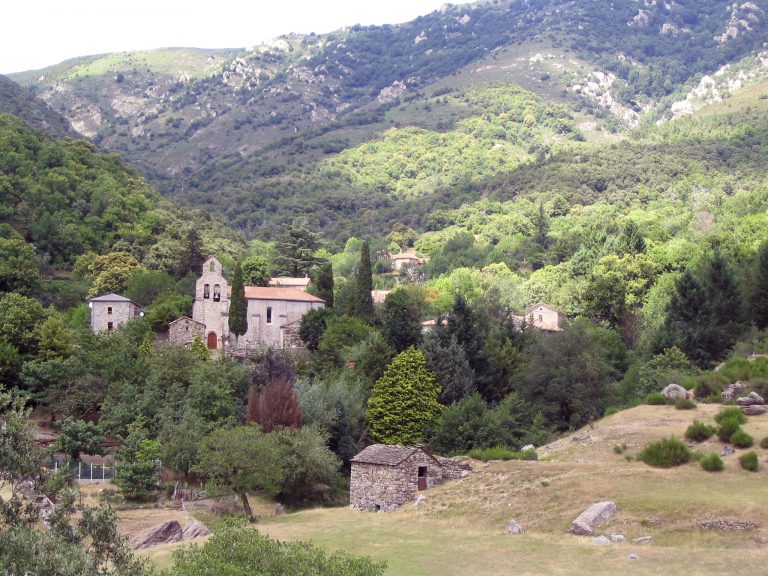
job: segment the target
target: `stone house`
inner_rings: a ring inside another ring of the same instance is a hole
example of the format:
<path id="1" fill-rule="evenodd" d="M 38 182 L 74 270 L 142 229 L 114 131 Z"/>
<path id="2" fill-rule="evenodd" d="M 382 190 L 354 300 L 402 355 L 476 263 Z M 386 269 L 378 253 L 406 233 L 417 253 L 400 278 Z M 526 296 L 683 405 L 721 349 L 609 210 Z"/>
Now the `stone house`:
<path id="1" fill-rule="evenodd" d="M 190 345 L 194 340 L 196 335 L 199 335 L 202 341 L 205 342 L 205 325 L 186 316 L 173 320 L 169 325 L 169 342 L 185 346 Z"/>
<path id="2" fill-rule="evenodd" d="M 376 444 L 367 447 L 351 460 L 350 497 L 350 506 L 355 509 L 366 511 L 391 511 L 412 500 L 418 492 L 441 483 L 444 479 L 443 466 L 440 460 L 421 446 L 409 447 L 393 445 Z"/>
<path id="3" fill-rule="evenodd" d="M 426 263 L 428 259 L 418 257 L 415 253 L 409 252 L 400 252 L 402 253 L 390 256 L 390 260 L 395 271 L 396 270 L 401 270 L 406 265 L 417 266 L 421 266 Z"/>
<path id="4" fill-rule="evenodd" d="M 318 297 L 293 288 L 245 286 L 244 290 L 247 304 L 247 331 L 239 340 L 239 346 L 268 346 L 281 348 L 293 346 L 296 342 L 292 335 L 297 329 L 297 323 L 307 311 L 325 307 L 325 302 Z M 209 349 L 222 349 L 222 341 L 229 339 L 229 309 L 231 288 L 223 275 L 221 263 L 212 256 L 204 263 L 202 273 L 196 283 L 192 319 L 205 327 L 205 341 Z"/>
<path id="5" fill-rule="evenodd" d="M 108 294 L 90 299 L 89 306 L 91 310 L 91 329 L 93 333 L 109 332 L 116 329 L 120 326 L 137 317 L 144 316 L 140 307 L 129 299 L 119 295 L 113 294 Z"/>
<path id="6" fill-rule="evenodd" d="M 512 318 L 520 327 L 524 323 L 539 330 L 547 332 L 561 332 L 566 319 L 565 313 L 543 302 L 539 302 L 526 309 L 524 316 L 513 315 Z"/>
<path id="7" fill-rule="evenodd" d="M 306 291 L 311 283 L 311 279 L 307 277 L 303 278 L 283 277 L 272 277 L 269 281 L 269 286 L 273 287 L 290 288 L 303 291 Z"/>

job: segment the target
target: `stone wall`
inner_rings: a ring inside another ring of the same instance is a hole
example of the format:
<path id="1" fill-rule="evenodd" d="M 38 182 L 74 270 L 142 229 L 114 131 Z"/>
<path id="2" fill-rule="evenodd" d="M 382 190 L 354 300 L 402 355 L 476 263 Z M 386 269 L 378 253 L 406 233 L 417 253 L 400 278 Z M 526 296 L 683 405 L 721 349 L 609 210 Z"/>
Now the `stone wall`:
<path id="1" fill-rule="evenodd" d="M 112 330 L 117 330 L 119 326 L 126 323 L 135 317 L 138 309 L 131 301 L 94 301 L 91 307 L 91 328 L 94 333 L 109 331 L 109 324 L 112 323 Z"/>
<path id="2" fill-rule="evenodd" d="M 371 510 L 391 511 L 412 500 L 418 491 L 418 466 L 427 466 L 426 487 L 430 488 L 442 482 L 443 476 L 441 467 L 431 458 L 422 452 L 417 452 L 396 466 L 356 462 L 352 463 L 350 483 L 350 506 L 355 509 L 366 511 Z"/>
<path id="3" fill-rule="evenodd" d="M 322 308 L 324 304 L 317 302 L 313 302 L 278 300 L 261 300 L 249 298 L 247 302 L 247 311 L 248 327 L 245 338 L 248 343 L 259 346 L 269 346 L 277 348 L 289 347 L 283 340 L 284 331 L 280 328 L 287 324 L 300 320 L 305 313 L 313 309 Z"/>
<path id="4" fill-rule="evenodd" d="M 189 318 L 181 318 L 169 324 L 169 334 L 168 341 L 175 344 L 184 345 L 188 344 L 194 341 L 195 335 L 199 334 L 202 342 L 205 343 L 206 334 L 204 325 Z"/>

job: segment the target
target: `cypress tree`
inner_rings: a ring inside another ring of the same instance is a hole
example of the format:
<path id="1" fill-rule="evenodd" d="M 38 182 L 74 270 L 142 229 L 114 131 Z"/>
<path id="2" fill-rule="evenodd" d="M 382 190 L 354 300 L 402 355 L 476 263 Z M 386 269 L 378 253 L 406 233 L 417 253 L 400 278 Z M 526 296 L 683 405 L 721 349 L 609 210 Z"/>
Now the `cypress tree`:
<path id="1" fill-rule="evenodd" d="M 332 265 L 330 262 L 326 262 L 319 267 L 316 274 L 316 278 L 314 283 L 317 296 L 325 300 L 327 308 L 333 308 L 334 304 L 334 281 Z"/>
<path id="2" fill-rule="evenodd" d="M 202 250 L 202 242 L 197 230 L 193 225 L 188 231 L 186 236 L 181 258 L 179 270 L 177 272 L 177 277 L 181 278 L 191 273 L 195 275 L 199 275 L 206 258 Z"/>
<path id="3" fill-rule="evenodd" d="M 247 329 L 247 304 L 245 294 L 241 264 L 237 262 L 234 271 L 230 301 L 228 322 L 230 332 L 236 335 L 236 339 L 239 344 L 239 337 L 246 333 Z"/>
<path id="4" fill-rule="evenodd" d="M 742 329 L 743 325 L 742 302 L 739 288 L 732 270 L 720 253 L 716 252 L 714 256 L 709 260 L 704 271 L 704 279 L 709 295 L 710 300 L 717 325 L 727 336 L 730 340 L 728 347 L 732 346 Z"/>
<path id="5" fill-rule="evenodd" d="M 372 271 L 369 243 L 365 241 L 361 249 L 360 263 L 357 268 L 355 276 L 355 289 L 350 308 L 350 314 L 359 318 L 369 323 L 373 323 L 374 317 L 374 309 L 373 300 L 371 292 L 373 288 Z"/>

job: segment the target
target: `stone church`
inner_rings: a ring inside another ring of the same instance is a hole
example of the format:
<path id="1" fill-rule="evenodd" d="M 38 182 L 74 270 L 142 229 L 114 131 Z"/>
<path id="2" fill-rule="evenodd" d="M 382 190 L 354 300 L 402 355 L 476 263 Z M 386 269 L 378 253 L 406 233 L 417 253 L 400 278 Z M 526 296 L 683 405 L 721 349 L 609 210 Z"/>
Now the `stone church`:
<path id="1" fill-rule="evenodd" d="M 298 339 L 298 329 L 301 318 L 307 311 L 325 307 L 325 301 L 300 289 L 279 287 L 262 287 L 246 286 L 244 290 L 247 303 L 247 331 L 239 340 L 239 347 L 249 346 L 283 348 L 302 345 Z M 227 348 L 235 346 L 235 339 L 229 337 L 229 309 L 231 288 L 222 272 L 222 265 L 215 257 L 211 257 L 204 263 L 202 273 L 196 283 L 192 321 L 203 327 L 204 341 L 209 349 L 222 349 L 225 341 Z"/>

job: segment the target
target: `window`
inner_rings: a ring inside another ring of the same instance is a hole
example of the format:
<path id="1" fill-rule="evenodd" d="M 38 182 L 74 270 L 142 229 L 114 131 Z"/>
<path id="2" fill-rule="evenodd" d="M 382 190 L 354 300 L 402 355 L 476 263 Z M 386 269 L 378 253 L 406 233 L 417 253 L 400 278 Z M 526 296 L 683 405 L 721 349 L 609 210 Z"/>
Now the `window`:
<path id="1" fill-rule="evenodd" d="M 112 331 L 114 327 L 113 324 L 113 322 L 108 322 L 107 326 L 107 330 L 110 331 Z"/>
<path id="2" fill-rule="evenodd" d="M 110 316 L 112 314 L 113 310 L 111 306 L 107 308 L 107 312 Z"/>
<path id="3" fill-rule="evenodd" d="M 221 291 L 220 286 L 221 285 L 218 284 L 214 285 L 213 294 L 213 298 L 214 302 L 219 302 L 221 298 Z"/>
<path id="4" fill-rule="evenodd" d="M 204 299 L 209 299 L 210 297 L 210 286 L 209 284 L 205 284 L 204 287 L 204 296 L 203 294 Z"/>
<path id="5" fill-rule="evenodd" d="M 212 260 L 210 263 L 209 267 L 209 271 L 211 271 L 211 272 L 215 271 L 215 261 Z"/>
<path id="6" fill-rule="evenodd" d="M 272 309 L 271 307 L 267 307 L 266 312 L 266 322 L 267 324 L 271 324 L 272 322 Z"/>

